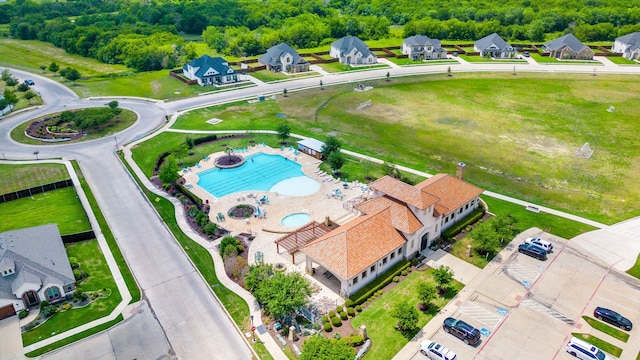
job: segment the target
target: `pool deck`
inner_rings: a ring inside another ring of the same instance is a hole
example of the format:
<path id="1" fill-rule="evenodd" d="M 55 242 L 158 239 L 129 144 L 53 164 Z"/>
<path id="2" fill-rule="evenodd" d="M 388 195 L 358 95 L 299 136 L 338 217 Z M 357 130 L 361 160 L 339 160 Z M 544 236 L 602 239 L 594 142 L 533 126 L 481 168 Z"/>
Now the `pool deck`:
<path id="1" fill-rule="evenodd" d="M 357 217 L 356 213 L 347 210 L 342 206 L 346 201 L 362 196 L 368 196 L 369 192 L 363 192 L 360 184 L 349 183 L 349 188 L 345 189 L 342 182 L 324 173 L 318 171 L 318 167 L 321 161 L 303 153 L 296 154 L 287 148 L 283 150 L 257 145 L 240 154 L 245 157 L 257 153 L 274 154 L 281 155 L 300 164 L 305 175 L 319 182 L 321 186 L 316 193 L 305 196 L 291 196 L 265 191 L 246 191 L 232 194 L 217 198 L 197 185 L 199 179 L 198 174 L 214 167 L 214 159 L 225 154 L 221 152 L 211 154 L 207 160 L 200 161 L 200 167 L 192 167 L 188 170 L 180 172 L 186 183 L 192 185 L 190 191 L 211 205 L 210 219 L 235 235 L 241 233 L 251 233 L 256 235 L 249 248 L 249 263 L 255 263 L 256 252 L 261 252 L 265 263 L 283 263 L 288 266 L 289 270 L 304 273 L 306 260 L 304 254 L 297 252 L 293 264 L 291 255 L 282 248 L 277 252 L 275 240 L 296 229 L 282 226 L 280 222 L 284 216 L 294 213 L 308 213 L 316 222 L 324 222 L 327 215 L 333 221 L 341 225 Z M 259 205 L 262 211 L 266 210 L 267 218 L 231 219 L 227 214 L 228 210 L 235 205 L 244 204 L 258 206 L 257 200 L 267 195 L 270 204 Z M 322 286 L 322 291 L 314 297 L 341 300 L 337 294 Z M 342 199 L 330 196 L 338 189 L 344 195 Z M 225 221 L 220 221 L 215 218 L 218 213 L 225 214 Z M 312 281 L 321 285 L 319 280 L 309 276 Z"/>

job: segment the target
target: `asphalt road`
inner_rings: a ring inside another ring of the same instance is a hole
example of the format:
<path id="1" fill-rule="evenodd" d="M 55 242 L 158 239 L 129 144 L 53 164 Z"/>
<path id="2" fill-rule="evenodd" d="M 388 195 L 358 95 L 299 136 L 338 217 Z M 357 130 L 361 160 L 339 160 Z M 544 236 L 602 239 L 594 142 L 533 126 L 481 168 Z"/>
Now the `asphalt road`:
<path id="1" fill-rule="evenodd" d="M 82 143 L 40 146 L 18 144 L 10 139 L 9 132 L 18 124 L 43 114 L 74 108 L 102 106 L 111 99 L 90 100 L 80 99 L 67 88 L 45 77 L 16 70 L 10 71 L 21 80 L 32 79 L 36 82 L 35 88 L 47 103 L 44 107 L 8 117 L 0 122 L 0 157 L 10 159 L 34 159 L 34 152 L 39 151 L 39 158 L 70 158 L 78 161 L 131 269 L 138 281 L 176 357 L 183 359 L 246 359 L 252 356 L 245 342 L 228 319 L 206 283 L 197 272 L 114 155 L 116 143 L 123 144 L 151 133 L 164 124 L 166 115 L 182 110 L 266 94 L 281 94 L 284 88 L 293 91 L 319 86 L 320 77 L 304 78 L 284 83 L 266 84 L 244 89 L 201 96 L 168 103 L 123 99 L 118 99 L 120 106 L 137 112 L 140 118 L 135 124 L 116 136 Z M 354 83 L 377 78 L 385 78 L 388 72 L 393 77 L 413 74 L 444 73 L 450 67 L 453 73 L 473 71 L 513 71 L 515 64 L 447 64 L 430 66 L 393 68 L 328 75 L 321 78 L 325 86 Z M 640 75 L 640 67 L 565 65 L 523 65 L 515 65 L 517 71 L 554 72 L 634 73 Z M 128 340 L 145 343 L 145 331 L 127 331 Z M 129 358 L 114 352 L 113 358 Z M 108 332 L 98 336 L 109 336 Z"/>

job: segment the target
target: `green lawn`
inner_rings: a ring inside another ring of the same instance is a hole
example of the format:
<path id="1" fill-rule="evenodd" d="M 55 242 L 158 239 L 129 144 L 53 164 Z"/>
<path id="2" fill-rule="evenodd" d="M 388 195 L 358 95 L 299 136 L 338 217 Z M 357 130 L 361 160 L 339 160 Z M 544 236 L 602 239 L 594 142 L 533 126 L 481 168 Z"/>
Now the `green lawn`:
<path id="1" fill-rule="evenodd" d="M 16 165 L 0 164 L 0 194 L 16 191 L 63 180 L 69 179 L 69 175 L 64 165 L 60 164 L 32 164 Z"/>
<path id="2" fill-rule="evenodd" d="M 542 56 L 539 54 L 535 52 L 531 52 L 530 55 L 532 59 L 539 63 L 556 63 L 558 62 L 555 58 L 547 56 Z"/>
<path id="3" fill-rule="evenodd" d="M 78 326 L 103 317 L 111 313 L 122 299 L 96 239 L 65 245 L 69 257 L 76 257 L 81 264 L 81 269 L 88 273 L 89 277 L 75 285 L 85 291 L 91 291 L 105 289 L 111 294 L 107 297 L 92 301 L 89 306 L 73 309 L 58 313 L 33 330 L 22 334 L 23 347 L 48 338 L 54 335 L 74 328 Z"/>
<path id="4" fill-rule="evenodd" d="M 582 64 L 582 65 L 586 64 L 597 65 L 604 65 L 598 61 L 594 60 L 563 60 L 548 56 L 542 56 L 535 52 L 531 52 L 530 55 L 536 62 L 546 64 L 544 63 L 565 64 Z"/>
<path id="5" fill-rule="evenodd" d="M 437 314 L 437 310 L 443 307 L 462 289 L 463 285 L 455 281 L 450 291 L 446 294 L 444 299 L 440 298 L 434 302 L 435 306 L 426 313 L 420 312 L 416 330 L 408 334 L 403 334 L 395 329 L 396 320 L 391 315 L 391 311 L 397 303 L 405 300 L 412 304 L 418 304 L 418 284 L 424 281 L 434 281 L 431 271 L 414 271 L 399 282 L 397 286 L 371 302 L 363 311 L 352 320 L 352 327 L 357 328 L 363 324 L 367 326 L 368 335 L 372 340 L 372 345 L 366 357 L 372 359 L 391 359 L 398 351 L 404 347 L 413 336 Z"/>
<path id="6" fill-rule="evenodd" d="M 74 143 L 91 140 L 104 137 L 111 136 L 129 127 L 137 121 L 137 115 L 132 111 L 126 109 L 122 109 L 122 112 L 113 119 L 104 123 L 104 126 L 97 130 L 93 129 L 86 129 L 87 135 L 75 140 L 65 142 L 65 144 L 70 143 Z M 40 145 L 59 145 L 61 143 L 45 142 L 25 136 L 25 131 L 29 124 L 30 124 L 38 119 L 34 119 L 33 121 L 28 121 L 14 128 L 11 132 L 11 136 L 14 140 L 25 144 Z"/>
<path id="7" fill-rule="evenodd" d="M 293 132 L 323 140 L 331 133 L 335 134 L 347 149 L 430 173 L 444 172 L 454 174 L 456 162 L 463 160 L 468 164 L 466 180 L 486 189 L 573 213 L 604 223 L 614 223 L 640 214 L 636 205 L 640 200 L 640 174 L 634 165 L 640 161 L 640 140 L 632 134 L 640 132 L 640 117 L 633 94 L 640 93 L 640 77 L 632 75 L 550 74 L 519 73 L 516 78 L 509 73 L 456 73 L 452 78 L 439 75 L 396 78 L 391 81 L 367 81 L 375 89 L 355 94 L 352 85 L 335 86 L 289 94 L 289 97 L 255 104 L 240 102 L 198 110 L 180 117 L 174 127 L 188 129 L 226 130 L 239 129 L 275 130 L 282 120 L 274 114 L 285 114 Z M 574 155 L 586 141 L 596 152 L 587 160 Z M 370 99 L 374 105 L 363 110 L 356 110 L 358 104 Z M 204 121 L 215 117 L 223 119 L 222 123 L 212 126 Z M 616 110 L 613 114 L 606 111 L 612 104 Z"/>
<path id="8" fill-rule="evenodd" d="M 290 75 L 283 74 L 282 72 L 275 72 L 267 70 L 256 71 L 258 72 L 247 73 L 264 82 L 285 81 L 291 80 L 295 80 L 303 77 L 307 77 L 320 76 L 317 72 L 313 71 L 309 71 L 300 73 L 297 73 Z"/>
<path id="9" fill-rule="evenodd" d="M 454 60 L 450 59 L 433 60 L 423 61 L 421 60 L 415 61 L 408 58 L 402 58 L 388 57 L 387 60 L 401 66 L 410 66 L 433 65 L 440 65 L 449 63 L 453 64 L 457 64 L 458 62 Z"/>
<path id="10" fill-rule="evenodd" d="M 627 342 L 629 338 L 629 333 L 623 331 L 608 325 L 595 319 L 588 316 L 582 316 L 583 319 L 593 328 L 599 331 L 609 335 L 615 338 L 624 342 Z"/>
<path id="11" fill-rule="evenodd" d="M 497 64 L 502 63 L 527 63 L 526 60 L 519 59 L 513 58 L 515 59 L 506 59 L 494 60 L 490 58 L 485 58 L 478 55 L 473 55 L 471 56 L 463 54 L 460 54 L 459 57 L 468 62 L 473 63 L 493 63 Z"/>
<path id="12" fill-rule="evenodd" d="M 627 273 L 639 279 L 640 279 L 640 256 L 639 254 L 636 262 L 633 267 L 628 270 L 627 269 Z"/>
<path id="13" fill-rule="evenodd" d="M 611 57 L 606 57 L 607 59 L 616 64 L 625 65 L 638 65 L 638 62 L 619 56 L 609 56 Z"/>
<path id="14" fill-rule="evenodd" d="M 387 68 L 389 66 L 385 64 L 379 64 L 367 66 L 358 66 L 354 67 L 349 65 L 345 65 L 338 62 L 331 62 L 333 63 L 321 64 L 317 64 L 321 67 L 326 71 L 330 73 L 342 72 L 353 71 L 363 71 L 371 69 Z"/>
<path id="15" fill-rule="evenodd" d="M 572 335 L 576 337 L 584 340 L 597 347 L 601 350 L 614 356 L 618 357 L 622 354 L 622 349 L 616 346 L 596 337 L 589 334 L 579 333 L 572 333 Z"/>
<path id="16" fill-rule="evenodd" d="M 0 232 L 4 231 L 24 228 L 52 223 L 57 223 L 60 234 L 70 234 L 90 230 L 91 228 L 88 219 L 73 187 L 68 187 L 61 189 L 55 190 L 16 200 L 0 204 Z"/>

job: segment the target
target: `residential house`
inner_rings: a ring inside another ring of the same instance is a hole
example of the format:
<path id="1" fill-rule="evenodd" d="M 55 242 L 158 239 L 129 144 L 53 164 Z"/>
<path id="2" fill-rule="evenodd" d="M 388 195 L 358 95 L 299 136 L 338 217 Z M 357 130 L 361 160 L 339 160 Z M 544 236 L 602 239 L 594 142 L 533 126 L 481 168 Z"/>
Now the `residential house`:
<path id="1" fill-rule="evenodd" d="M 284 72 L 294 73 L 305 72 L 309 70 L 309 62 L 300 56 L 297 51 L 285 43 L 281 43 L 268 49 L 267 52 L 258 59 L 259 63 L 266 66 L 267 70 L 277 72 L 286 71 Z"/>
<path id="2" fill-rule="evenodd" d="M 322 149 L 325 144 L 317 139 L 310 138 L 306 138 L 297 142 L 298 150 L 319 159 L 323 158 L 322 157 Z"/>
<path id="3" fill-rule="evenodd" d="M 621 53 L 623 57 L 629 59 L 636 60 L 640 59 L 640 32 L 635 32 L 616 38 L 613 46 L 612 51 L 616 53 Z"/>
<path id="4" fill-rule="evenodd" d="M 345 36 L 331 44 L 330 55 L 333 58 L 339 59 L 340 64 L 355 65 L 373 64 L 377 63 L 377 56 L 371 52 L 366 44 L 358 38 L 353 36 Z"/>
<path id="5" fill-rule="evenodd" d="M 408 184 L 389 176 L 376 180 L 369 185 L 373 192 L 373 198 L 357 205 L 356 208 L 362 215 L 342 226 L 308 243 L 300 249 L 307 257 L 306 266 L 308 272 L 312 274 L 315 262 L 339 280 L 342 295 L 348 297 L 402 259 L 415 257 L 418 252 L 426 249 L 433 240 L 440 237 L 441 232 L 469 214 L 480 205 L 479 196 L 483 190 L 460 179 L 446 174 L 438 174 L 414 186 Z"/>
<path id="6" fill-rule="evenodd" d="M 37 306 L 41 301 L 45 300 L 51 303 L 62 301 L 72 294 L 75 289 L 75 278 L 62 240 L 56 224 L 45 225 L 0 233 L 0 319 L 11 316 L 22 310 Z"/>
<path id="7" fill-rule="evenodd" d="M 573 34 L 569 33 L 544 44 L 544 50 L 550 54 L 549 56 L 559 59 L 572 59 L 589 60 L 593 59 L 594 53 L 589 47 L 577 39 Z"/>
<path id="8" fill-rule="evenodd" d="M 414 35 L 403 40 L 402 54 L 408 55 L 408 58 L 414 61 L 436 59 L 444 59 L 448 56 L 446 50 L 441 47 L 441 42 L 436 39 L 432 39 L 423 35 Z"/>
<path id="9" fill-rule="evenodd" d="M 516 57 L 517 53 L 514 47 L 506 43 L 498 34 L 494 33 L 474 42 L 474 51 L 479 52 L 481 57 L 489 57 L 499 59 L 507 59 Z"/>
<path id="10" fill-rule="evenodd" d="M 238 78 L 235 70 L 231 68 L 226 60 L 220 57 L 213 58 L 207 55 L 204 55 L 184 65 L 183 70 L 184 76 L 192 80 L 197 80 L 198 84 L 202 86 L 219 85 L 238 82 Z"/>

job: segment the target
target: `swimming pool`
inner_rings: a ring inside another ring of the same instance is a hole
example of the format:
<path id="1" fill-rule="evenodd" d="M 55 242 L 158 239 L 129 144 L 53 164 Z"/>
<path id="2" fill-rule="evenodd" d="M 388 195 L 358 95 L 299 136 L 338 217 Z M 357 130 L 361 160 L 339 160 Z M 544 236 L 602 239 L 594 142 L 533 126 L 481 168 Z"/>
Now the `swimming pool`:
<path id="1" fill-rule="evenodd" d="M 284 195 L 297 196 L 304 196 L 312 194 L 319 190 L 320 184 L 316 181 L 306 176 L 301 169 L 301 165 L 280 155 L 274 155 L 258 153 L 247 157 L 245 163 L 239 167 L 223 169 L 215 168 L 198 173 L 199 178 L 198 185 L 214 196 L 219 198 L 232 193 L 255 190 L 277 192 Z"/>
<path id="2" fill-rule="evenodd" d="M 286 227 L 299 227 L 306 224 L 310 222 L 311 218 L 309 214 L 305 213 L 293 213 L 284 217 L 281 221 L 281 225 L 285 226 Z"/>

